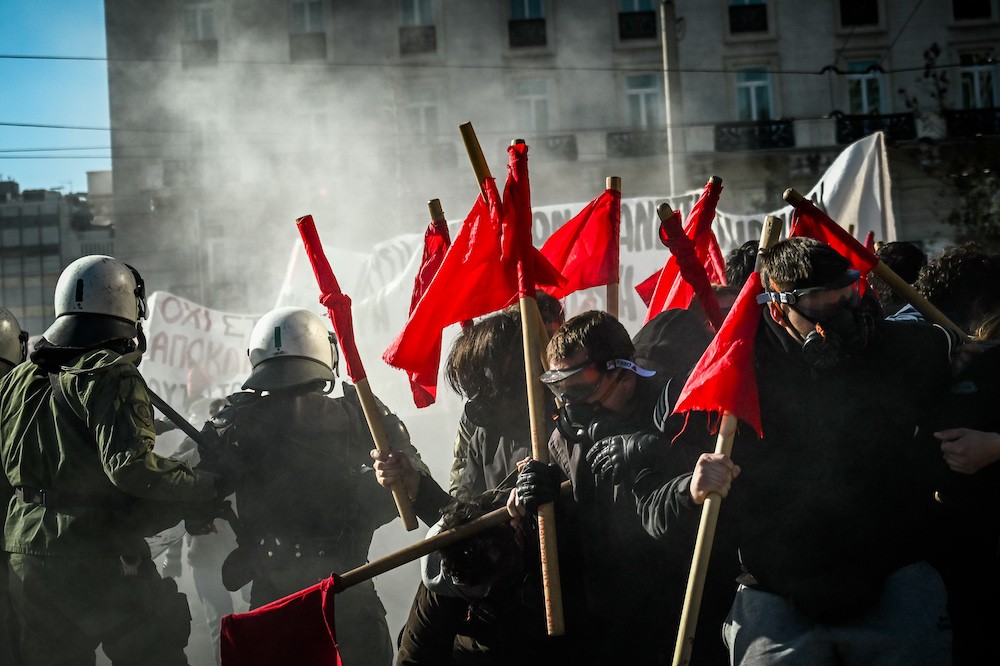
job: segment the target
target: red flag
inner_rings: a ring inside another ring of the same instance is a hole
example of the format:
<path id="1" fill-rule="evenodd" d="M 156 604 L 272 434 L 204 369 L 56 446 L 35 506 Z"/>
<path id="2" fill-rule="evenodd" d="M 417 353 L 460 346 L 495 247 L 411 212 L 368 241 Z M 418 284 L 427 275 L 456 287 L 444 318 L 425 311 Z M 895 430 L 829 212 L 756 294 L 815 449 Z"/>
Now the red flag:
<path id="1" fill-rule="evenodd" d="M 872 251 L 867 250 L 862 244 L 811 202 L 806 200 L 793 209 L 789 237 L 803 236 L 819 240 L 829 245 L 849 261 L 852 268 L 860 271 L 863 275 L 869 273 L 879 260 Z"/>
<path id="2" fill-rule="evenodd" d="M 723 186 L 711 179 L 705 186 L 701 195 L 690 212 L 685 223 L 684 232 L 694 245 L 694 253 L 701 266 L 701 273 L 705 272 L 712 262 L 710 249 L 712 232 L 711 225 L 714 220 L 716 208 Z M 676 308 L 687 309 L 690 305 L 695 292 L 694 287 L 682 276 L 677 256 L 672 254 L 658 277 L 656 287 L 650 301 L 645 323 L 664 310 Z M 661 241 L 666 242 L 665 231 L 661 222 Z"/>
<path id="3" fill-rule="evenodd" d="M 580 213 L 554 232 L 539 250 L 566 279 L 565 293 L 619 282 L 620 191 L 608 189 L 587 205 Z"/>
<path id="4" fill-rule="evenodd" d="M 342 292 L 324 252 L 311 215 L 305 215 L 296 221 L 306 252 L 320 288 L 320 303 L 327 307 L 344 360 L 346 371 L 354 384 L 367 377 L 359 355 L 354 335 L 350 298 Z"/>
<path id="5" fill-rule="evenodd" d="M 303 590 L 243 614 L 234 614 L 223 617 L 221 628 L 221 656 L 223 664 L 243 666 L 272 666 L 276 664 L 307 664 L 321 666 L 343 666 L 337 647 L 334 614 L 335 578 L 331 577 Z"/>
<path id="6" fill-rule="evenodd" d="M 826 243 L 847 259 L 851 267 L 859 271 L 862 277 L 858 284 L 859 295 L 864 295 L 868 288 L 866 276 L 879 261 L 873 252 L 863 245 L 810 201 L 805 200 L 793 209 L 789 237 L 808 237 Z"/>
<path id="7" fill-rule="evenodd" d="M 443 220 L 432 220 L 425 231 L 423 253 L 420 266 L 415 277 L 409 312 L 412 313 L 440 266 L 451 243 L 447 222 Z M 432 357 L 434 368 L 433 372 L 408 372 L 411 391 L 415 405 L 420 409 L 435 403 L 438 372 L 442 347 L 441 337 L 439 335 L 433 348 L 428 350 L 428 356 Z"/>
<path id="8" fill-rule="evenodd" d="M 719 243 L 713 231 L 709 237 L 709 242 L 708 253 L 711 261 L 705 266 L 711 282 L 728 287 L 728 283 L 725 272 L 725 261 Z"/>
<path id="9" fill-rule="evenodd" d="M 759 398 L 756 380 L 754 353 L 754 341 L 762 313 L 761 307 L 756 303 L 756 297 L 763 292 L 759 274 L 754 272 L 744 285 L 733 306 L 718 332 L 688 378 L 673 412 L 678 413 L 694 411 L 727 412 L 748 423 L 762 436 Z"/>
<path id="10" fill-rule="evenodd" d="M 483 183 L 486 199 L 480 196 L 463 224 L 426 291 L 413 310 L 406 324 L 384 353 L 383 358 L 389 365 L 412 372 L 434 372 L 435 363 L 426 354 L 446 326 L 504 308 L 517 300 L 519 292 L 518 270 L 515 261 L 504 261 L 504 256 L 513 258 L 516 228 L 514 221 L 505 221 L 495 181 L 491 177 Z M 563 288 L 564 279 L 535 248 L 530 246 L 526 263 L 540 288 L 556 291 Z"/>
<path id="11" fill-rule="evenodd" d="M 874 232 L 873 230 L 869 230 L 866 235 L 864 246 L 868 251 L 874 254 L 875 252 L 875 245 Z"/>
<path id="12" fill-rule="evenodd" d="M 647 307 L 650 305 L 659 277 L 663 270 L 664 269 L 660 269 L 645 280 L 634 287 L 635 290 L 643 302 Z"/>

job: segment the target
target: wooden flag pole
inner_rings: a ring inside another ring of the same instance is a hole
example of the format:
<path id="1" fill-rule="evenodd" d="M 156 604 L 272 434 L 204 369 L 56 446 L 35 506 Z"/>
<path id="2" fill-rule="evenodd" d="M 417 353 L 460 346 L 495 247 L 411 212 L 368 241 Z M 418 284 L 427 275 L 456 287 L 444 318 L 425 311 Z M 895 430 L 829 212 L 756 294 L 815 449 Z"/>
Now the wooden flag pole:
<path id="1" fill-rule="evenodd" d="M 716 493 L 710 493 L 703 504 L 702 513 L 695 545 L 673 658 L 673 666 L 686 666 L 690 661 L 700 609 L 722 498 Z M 733 441 L 738 421 L 735 415 L 724 412 L 720 423 L 715 452 L 731 456 Z M 781 219 L 774 216 L 767 216 L 762 229 L 759 247 L 763 251 L 776 243 L 781 231 Z"/>
<path id="2" fill-rule="evenodd" d="M 445 219 L 441 203 L 439 199 L 433 199 L 428 201 L 428 207 L 431 219 L 436 222 L 444 221 Z"/>
<path id="3" fill-rule="evenodd" d="M 606 312 L 617 319 L 619 316 L 620 307 L 619 300 L 619 282 L 608 283 L 606 287 L 606 304 L 607 302 Z M 610 176 L 606 178 L 606 189 L 612 190 L 620 193 L 622 178 L 617 176 Z"/>
<path id="4" fill-rule="evenodd" d="M 492 527 L 501 525 L 511 519 L 506 507 L 501 507 L 470 522 L 442 532 L 378 559 L 365 564 L 341 575 L 338 592 L 363 582 L 413 561 L 429 553 L 471 537 Z M 571 492 L 570 481 L 563 481 L 560 487 L 560 492 L 567 495 Z"/>
<path id="5" fill-rule="evenodd" d="M 945 315 L 913 287 L 882 262 L 878 261 L 871 270 L 874 273 L 892 288 L 894 292 L 905 300 L 915 308 L 929 321 L 940 325 L 958 335 L 960 340 L 966 340 L 970 337 L 956 324 Z M 790 187 L 784 191 L 783 198 L 786 202 L 796 208 L 808 201 L 803 195 Z"/>
<path id="6" fill-rule="evenodd" d="M 549 462 L 544 415 L 544 387 L 540 381 L 541 368 L 539 338 L 541 323 L 536 300 L 533 292 L 519 299 L 525 364 L 533 458 L 544 463 Z M 547 632 L 551 636 L 563 635 L 565 631 L 556 539 L 554 505 L 550 503 L 538 507 L 538 523 L 543 587 L 545 600 Z M 492 176 L 471 123 L 465 123 L 459 128 L 478 183 L 481 189 L 485 181 Z"/>

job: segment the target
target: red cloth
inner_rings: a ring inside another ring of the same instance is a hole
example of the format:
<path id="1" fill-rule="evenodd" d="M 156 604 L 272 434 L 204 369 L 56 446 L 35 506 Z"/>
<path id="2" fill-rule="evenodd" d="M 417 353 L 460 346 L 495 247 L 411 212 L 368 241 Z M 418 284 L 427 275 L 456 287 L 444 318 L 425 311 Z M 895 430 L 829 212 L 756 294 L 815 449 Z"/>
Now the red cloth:
<path id="1" fill-rule="evenodd" d="M 425 231 L 423 253 L 420 266 L 415 277 L 409 312 L 411 314 L 439 268 L 451 243 L 448 227 L 445 220 L 432 220 Z M 429 372 L 429 367 L 422 370 L 408 373 L 411 391 L 415 405 L 420 409 L 435 403 L 438 373 L 442 348 L 441 336 L 439 335 L 433 348 L 428 351 L 428 355 L 433 357 L 433 372 Z"/>
<path id="2" fill-rule="evenodd" d="M 711 261 L 705 266 L 711 282 L 719 285 L 728 286 L 728 282 L 725 272 L 725 259 L 722 254 L 721 248 L 713 231 L 709 237 L 709 244 L 708 253 Z"/>
<path id="3" fill-rule="evenodd" d="M 384 353 L 383 358 L 389 365 L 412 372 L 432 372 L 435 364 L 426 353 L 446 326 L 501 309 L 517 301 L 519 292 L 519 281 L 516 261 L 512 261 L 515 245 L 513 221 L 504 220 L 495 181 L 491 177 L 482 184 L 488 198 L 479 197 L 463 224 L 426 291 L 413 310 L 406 324 Z M 550 293 L 563 289 L 565 280 L 534 247 L 529 247 L 527 263 L 539 286 Z M 507 239 L 507 253 L 503 252 L 502 233 Z"/>
<path id="4" fill-rule="evenodd" d="M 673 412 L 680 413 L 694 411 L 727 412 L 748 423 L 762 436 L 759 397 L 756 379 L 754 353 L 754 340 L 762 315 L 761 306 L 756 303 L 756 297 L 763 292 L 759 274 L 754 272 L 744 285 L 733 306 L 718 332 L 688 378 Z"/>
<path id="5" fill-rule="evenodd" d="M 866 235 L 864 246 L 868 251 L 874 254 L 875 252 L 875 236 L 873 230 L 869 230 Z"/>
<path id="6" fill-rule="evenodd" d="M 554 232 L 539 250 L 566 279 L 565 293 L 619 282 L 620 192 L 608 189 L 587 205 L 580 213 Z"/>
<path id="7" fill-rule="evenodd" d="M 345 364 L 346 372 L 355 384 L 366 376 L 355 341 L 350 298 L 342 292 L 324 252 L 311 214 L 295 220 L 321 292 L 319 300 L 328 310 Z"/>
<path id="8" fill-rule="evenodd" d="M 642 282 L 633 287 L 645 305 L 648 307 L 654 294 L 659 277 L 663 270 L 664 269 L 660 269 Z"/>
<path id="9" fill-rule="evenodd" d="M 709 275 L 716 273 L 714 268 L 710 269 L 712 262 L 711 252 L 712 224 L 715 218 L 716 208 L 723 186 L 710 180 L 705 186 L 701 195 L 690 212 L 684 226 L 684 233 L 694 244 L 694 253 L 702 267 L 702 272 L 710 270 Z M 650 300 L 644 324 L 663 311 L 669 309 L 688 309 L 695 294 L 695 288 L 682 276 L 676 255 L 672 254 L 658 277 L 655 290 Z M 664 234 L 661 222 L 661 240 L 667 242 Z"/>
<path id="10" fill-rule="evenodd" d="M 866 276 L 879 261 L 874 252 L 868 249 L 809 200 L 805 200 L 793 210 L 789 237 L 809 237 L 826 243 L 847 259 L 851 267 L 862 273 L 858 286 L 859 295 L 864 295 L 868 288 Z"/>
<path id="11" fill-rule="evenodd" d="M 337 647 L 334 613 L 335 579 L 331 577 L 303 590 L 244 614 L 234 614 L 223 617 L 221 628 L 221 658 L 223 666 L 274 666 L 280 664 L 298 664 L 314 666 L 343 666 Z"/>
<path id="12" fill-rule="evenodd" d="M 681 227 L 679 213 L 675 211 L 667 220 L 662 220 L 659 229 L 662 243 L 670 250 L 672 259 L 677 268 L 679 277 L 675 280 L 671 290 L 672 295 L 682 286 L 689 287 L 698 298 L 702 308 L 713 329 L 718 331 L 723 319 L 715 294 L 711 287 L 705 266 L 699 261 L 695 251 L 695 243 L 686 235 Z M 661 273 L 661 277 L 669 272 L 666 267 Z"/>

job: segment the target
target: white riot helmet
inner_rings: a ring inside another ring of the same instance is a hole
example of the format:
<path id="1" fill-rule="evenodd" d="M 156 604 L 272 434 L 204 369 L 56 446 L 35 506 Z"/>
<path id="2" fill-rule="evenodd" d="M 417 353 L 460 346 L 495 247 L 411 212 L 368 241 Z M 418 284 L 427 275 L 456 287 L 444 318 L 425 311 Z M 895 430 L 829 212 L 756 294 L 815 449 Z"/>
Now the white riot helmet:
<path id="1" fill-rule="evenodd" d="M 317 381 L 333 382 L 336 376 L 335 371 L 339 357 L 333 335 L 319 316 L 305 309 L 285 306 L 271 311 L 260 317 L 251 333 L 248 352 L 252 370 L 242 388 L 257 390 L 274 390 L 290 388 Z"/>
<path id="2" fill-rule="evenodd" d="M 141 335 L 139 320 L 146 318 L 145 286 L 138 272 L 130 266 L 110 256 L 90 255 L 75 260 L 60 274 L 55 291 L 55 322 L 43 333 L 43 338 L 56 347 L 88 347 L 111 340 L 136 338 Z"/>
<path id="3" fill-rule="evenodd" d="M 16 318 L 6 309 L 0 308 L 0 377 L 26 359 L 28 334 L 22 330 Z"/>

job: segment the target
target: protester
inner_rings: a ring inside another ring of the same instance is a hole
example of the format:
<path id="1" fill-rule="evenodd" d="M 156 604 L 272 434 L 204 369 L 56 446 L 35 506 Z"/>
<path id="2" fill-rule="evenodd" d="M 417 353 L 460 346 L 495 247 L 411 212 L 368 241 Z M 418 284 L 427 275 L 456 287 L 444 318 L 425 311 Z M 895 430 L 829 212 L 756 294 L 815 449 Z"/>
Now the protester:
<path id="1" fill-rule="evenodd" d="M 974 242 L 966 242 L 959 245 L 949 246 L 920 269 L 914 288 L 932 304 L 940 310 L 964 331 L 973 332 L 986 318 L 1000 310 L 1000 255 L 987 252 Z M 896 320 L 923 320 L 921 316 L 913 306 L 905 306 L 890 318 Z"/>
<path id="2" fill-rule="evenodd" d="M 700 437 L 698 443 L 669 444 L 683 422 L 669 417 L 679 384 L 671 378 L 685 376 L 711 338 L 695 316 L 685 310 L 670 310 L 653 319 L 636 338 L 644 358 L 638 359 L 636 347 L 619 321 L 602 312 L 588 312 L 568 320 L 550 341 L 547 351 L 550 369 L 542 378 L 562 404 L 558 426 L 549 443 L 552 466 L 529 461 L 518 480 L 515 510 L 520 513 L 541 501 L 526 498 L 552 496 L 556 482 L 564 477 L 572 481 L 574 502 L 556 505 L 564 591 L 571 588 L 583 598 L 572 605 L 573 623 L 592 643 L 589 649 L 596 660 L 614 658 L 641 664 L 663 663 L 673 650 L 671 630 L 678 622 L 692 541 L 657 542 L 643 531 L 630 490 L 632 479 L 645 468 L 661 464 L 679 471 L 689 467 L 703 450 L 708 436 Z M 702 663 L 713 663 L 709 647 L 698 649 Z"/>
<path id="3" fill-rule="evenodd" d="M 940 327 L 912 323 L 875 321 L 857 308 L 854 284 L 859 276 L 840 255 L 823 243 L 805 237 L 781 241 L 762 255 L 765 292 L 760 301 L 767 304 L 754 343 L 763 439 L 741 428 L 731 456 L 704 454 L 691 474 L 644 487 L 638 502 L 645 515 L 658 517 L 659 523 L 646 523 L 649 530 L 691 529 L 709 492 L 724 497 L 715 542 L 737 545 L 744 571 L 724 632 L 732 664 L 947 664 L 952 658 L 945 589 L 940 576 L 927 561 L 934 537 L 935 494 L 949 474 L 927 422 L 949 384 L 952 336 Z"/>
<path id="4" fill-rule="evenodd" d="M 252 581 L 251 608 L 256 608 L 314 584 L 336 572 L 345 572 L 366 563 L 373 532 L 398 514 L 392 496 L 370 480 L 371 468 L 366 465 L 373 442 L 353 387 L 345 384 L 343 398 L 329 398 L 336 376 L 337 354 L 332 335 L 318 316 L 301 308 L 278 308 L 260 317 L 251 334 L 249 353 L 252 370 L 241 391 L 226 398 L 230 404 L 211 420 L 202 431 L 211 443 L 201 451 L 201 466 L 211 470 L 218 458 L 233 451 L 241 466 L 235 490 L 239 522 L 234 524 L 239 546 L 223 564 L 223 581 L 232 592 Z M 383 665 L 392 661 L 392 648 L 383 607 L 370 580 L 337 595 L 336 617 L 339 645 L 345 663 Z M 395 451 L 422 466 L 402 422 L 380 404 L 384 425 Z"/>
<path id="5" fill-rule="evenodd" d="M 467 664 L 536 664 L 579 663 L 580 655 L 569 652 L 567 642 L 546 636 L 544 606 L 540 572 L 537 534 L 503 524 L 421 558 L 422 581 L 401 634 L 396 666 Z M 441 520 L 429 531 L 428 536 L 463 525 L 503 505 L 506 495 L 493 492 L 467 501 L 454 501 L 446 507 Z"/>
<path id="6" fill-rule="evenodd" d="M 17 493 L 8 508 L 5 536 L 12 607 L 19 626 L 17 645 L 23 665 L 93 663 L 98 645 L 115 664 L 182 664 L 191 624 L 187 602 L 172 580 L 159 578 L 144 538 L 187 518 L 206 524 L 213 518 L 218 499 L 227 495 L 226 479 L 152 453 L 155 436 L 148 392 L 136 366 L 146 344 L 139 321 L 145 317 L 144 283 L 136 270 L 112 257 L 94 255 L 75 260 L 61 273 L 55 289 L 55 321 L 45 332 L 27 361 L 16 367 L 0 381 L 0 426 L 4 472 Z"/>
<path id="7" fill-rule="evenodd" d="M 913 285 L 917 279 L 919 272 L 927 263 L 926 254 L 915 244 L 903 241 L 894 241 L 876 244 L 875 253 L 882 264 L 889 268 L 908 284 Z M 883 315 L 890 318 L 908 305 L 907 301 L 899 295 L 885 282 L 873 272 L 868 277 L 868 283 L 879 299 Z"/>
<path id="8" fill-rule="evenodd" d="M 448 357 L 445 374 L 450 386 L 466 399 L 455 442 L 453 462 L 449 482 L 449 492 L 454 496 L 462 485 L 474 494 L 497 487 L 496 483 L 513 471 L 513 464 L 530 452 L 531 445 L 527 409 L 527 394 L 525 386 L 522 336 L 519 305 L 515 304 L 500 313 L 488 316 L 459 335 Z M 552 335 L 565 321 L 562 303 L 539 289 L 536 294 L 536 302 L 548 335 Z M 467 472 L 470 444 L 474 441 L 472 447 L 489 456 L 491 460 L 478 459 Z M 489 464 L 494 472 L 505 472 L 501 477 L 493 473 L 484 484 L 481 474 Z M 510 442 L 512 437 L 521 443 Z"/>

